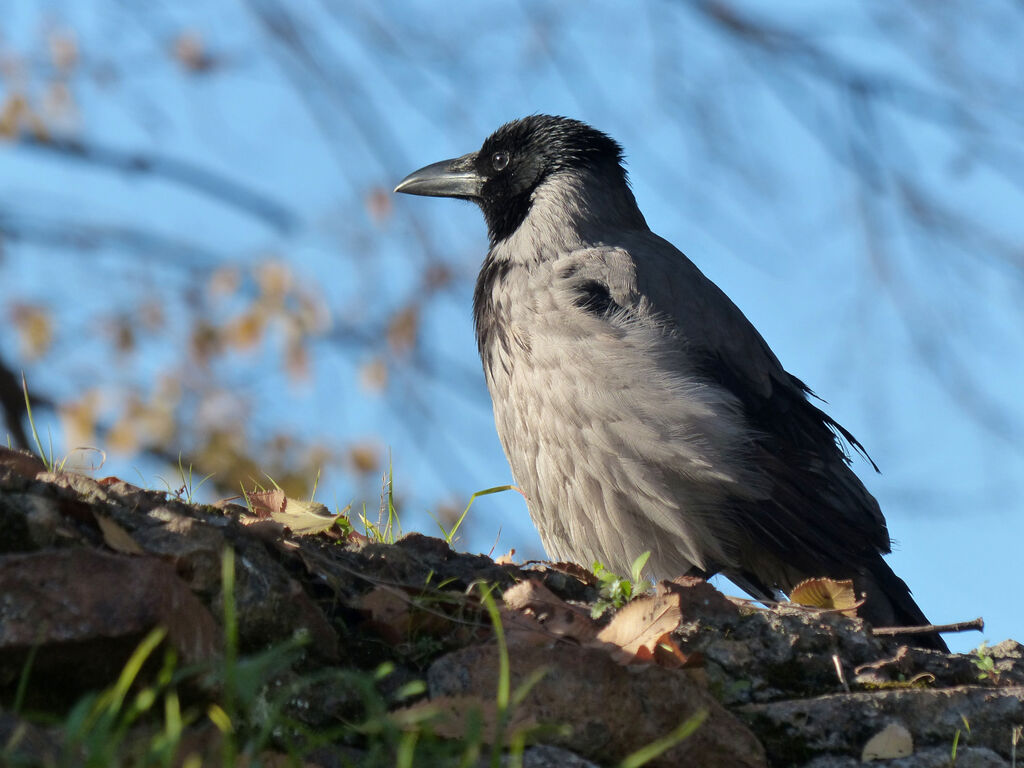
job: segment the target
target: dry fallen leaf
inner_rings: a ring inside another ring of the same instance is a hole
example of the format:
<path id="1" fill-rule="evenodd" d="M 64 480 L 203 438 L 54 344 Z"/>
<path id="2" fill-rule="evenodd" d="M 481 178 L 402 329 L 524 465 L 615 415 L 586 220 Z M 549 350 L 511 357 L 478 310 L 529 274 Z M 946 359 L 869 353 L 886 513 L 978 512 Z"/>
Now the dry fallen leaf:
<path id="1" fill-rule="evenodd" d="M 295 536 L 311 535 L 327 531 L 334 527 L 341 517 L 330 512 L 326 505 L 319 502 L 288 498 L 281 489 L 269 491 L 261 491 L 245 492 L 245 496 L 255 517 L 260 520 L 270 520 L 286 528 Z"/>
<path id="2" fill-rule="evenodd" d="M 621 651 L 615 658 L 627 664 L 637 660 L 650 660 L 655 654 L 656 648 L 677 628 L 681 620 L 680 600 L 676 593 L 641 597 L 628 604 L 617 613 L 610 624 L 597 634 L 598 642 L 616 645 Z M 637 659 L 641 649 L 645 649 L 644 658 Z"/>
<path id="3" fill-rule="evenodd" d="M 97 514 L 94 516 L 107 546 L 114 551 L 126 554 L 140 555 L 145 553 L 141 546 L 135 541 L 127 531 L 111 518 Z"/>
<path id="4" fill-rule="evenodd" d="M 891 723 L 867 742 L 862 752 L 861 761 L 885 760 L 909 756 L 914 752 L 912 734 L 902 725 L 898 723 Z"/>
<path id="5" fill-rule="evenodd" d="M 636 653 L 636 660 L 649 662 L 668 668 L 695 667 L 704 665 L 704 659 L 701 653 L 686 654 L 682 651 L 672 638 L 670 633 L 666 633 L 656 641 L 653 647 L 641 646 Z"/>
<path id="6" fill-rule="evenodd" d="M 837 610 L 848 616 L 856 616 L 857 600 L 852 580 L 835 580 L 824 578 L 806 579 L 794 587 L 789 596 L 791 601 L 804 606 Z"/>
<path id="7" fill-rule="evenodd" d="M 531 614 L 517 611 L 502 607 L 499 611 L 501 625 L 503 629 L 509 649 L 518 649 L 526 647 L 550 646 L 560 640 Z"/>
<path id="8" fill-rule="evenodd" d="M 317 502 L 288 499 L 285 510 L 271 514 L 271 519 L 288 527 L 293 535 L 299 536 L 308 535 L 324 532 L 336 525 L 339 519 L 338 515 L 333 515 L 324 504 Z"/>
<path id="9" fill-rule="evenodd" d="M 253 512 L 257 517 L 266 518 L 285 510 L 288 500 L 285 494 L 281 489 L 270 491 L 261 491 L 245 492 L 245 497 L 249 503 Z"/>
<path id="10" fill-rule="evenodd" d="M 590 617 L 588 612 L 565 602 L 536 579 L 529 579 L 513 586 L 503 593 L 503 600 L 507 608 L 521 616 L 529 618 L 529 623 L 517 622 L 517 628 L 531 630 L 543 634 L 549 642 L 553 636 L 577 640 L 582 643 L 592 640 L 597 635 L 597 625 Z"/>

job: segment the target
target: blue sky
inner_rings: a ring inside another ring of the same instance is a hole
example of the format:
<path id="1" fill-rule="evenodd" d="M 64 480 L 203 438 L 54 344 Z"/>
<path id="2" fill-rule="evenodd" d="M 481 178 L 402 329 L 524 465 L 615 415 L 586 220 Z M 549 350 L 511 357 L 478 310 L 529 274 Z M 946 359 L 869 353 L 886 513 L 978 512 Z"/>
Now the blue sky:
<path id="1" fill-rule="evenodd" d="M 827 410 L 862 441 L 884 473 L 858 460 L 856 469 L 883 506 L 895 544 L 890 562 L 936 623 L 985 616 L 987 639 L 1024 638 L 1016 559 L 1024 543 L 1024 451 L 1022 447 L 1024 360 L 1021 192 L 999 167 L 944 126 L 883 102 L 874 114 L 878 139 L 870 146 L 898 172 L 871 191 L 829 143 L 858 113 L 806 69 L 773 74 L 772 61 L 730 44 L 685 3 L 599 4 L 584 16 L 563 5 L 487 0 L 438 14 L 434 3 L 300 3 L 288 6 L 308 22 L 323 75 L 295 88 L 296 61 L 256 21 L 260 4 L 181 2 L 133 10 L 130 3 L 13 1 L 2 25 L 3 53 L 38 57 L 46 28 L 74 29 L 82 67 L 69 85 L 78 108 L 67 130 L 103 145 L 183 159 L 243 183 L 298 212 L 298 225 L 286 234 L 181 185 L 65 163 L 22 147 L 0 144 L 0 213 L 38 221 L 129 222 L 178 244 L 162 257 L 108 245 L 84 252 L 30 239 L 6 243 L 0 267 L 0 313 L 32 300 L 59 305 L 63 327 L 50 357 L 25 365 L 31 381 L 46 393 L 65 398 L 107 382 L 145 387 L 181 358 L 172 336 L 144 346 L 129 364 L 115 364 L 104 351 L 100 320 L 117 304 L 136 312 L 140 296 L 168 302 L 171 327 L 185 327 L 186 311 L 176 297 L 211 264 L 203 248 L 225 263 L 253 265 L 273 254 L 316 289 L 337 328 L 353 327 L 407 301 L 418 288 L 419 232 L 464 281 L 438 299 L 424 318 L 424 352 L 450 373 L 446 385 L 396 372 L 388 401 L 359 387 L 359 372 L 368 357 L 328 338 L 315 346 L 311 378 L 297 385 L 278 372 L 274 346 L 228 360 L 217 373 L 248 397 L 252 423 L 343 442 L 370 437 L 391 450 L 407 529 L 434 530 L 428 513 L 439 500 L 463 501 L 474 491 L 512 481 L 492 425 L 470 323 L 471 278 L 487 247 L 484 225 L 475 207 L 448 201 L 394 198 L 391 216 L 378 222 L 367 213 L 366 199 L 421 165 L 474 150 L 503 121 L 538 111 L 571 115 L 608 132 L 624 145 L 638 202 L 652 228 L 686 252 L 748 314 L 786 366 L 829 402 Z M 935 37 L 985 83 L 996 76 L 989 59 L 1020 57 L 1009 31 L 1020 15 L 976 19 L 956 3 L 932 26 L 871 3 L 831 2 L 816 16 L 799 4 L 743 3 L 772 22 L 814 30 L 814 39 L 860 73 L 935 89 L 987 120 L 1001 154 L 1021 151 L 1021 122 L 984 90 L 965 96 L 937 78 L 920 49 Z M 524 556 L 542 555 L 521 497 L 511 493 L 478 500 L 466 550 L 516 549 Z M 992 242 L 929 235 L 900 215 L 907 179 L 931 189 L 949 209 L 977 218 L 1018 256 L 1016 263 Z M 206 75 L 187 75 L 168 52 L 181 33 L 195 34 L 222 64 Z M 376 505 L 376 487 L 337 473 L 321 480 L 321 499 Z M 104 471 L 133 479 L 163 471 L 134 457 L 113 456 Z M 396 404 L 415 396 L 434 416 L 418 432 Z M 30 66 L 0 82 L 0 98 L 18 88 L 43 89 Z M 17 338 L 0 330 L 0 352 L 17 360 Z M 949 636 L 954 649 L 971 649 L 982 635 Z M 987 23 L 1005 32 L 986 37 Z"/>

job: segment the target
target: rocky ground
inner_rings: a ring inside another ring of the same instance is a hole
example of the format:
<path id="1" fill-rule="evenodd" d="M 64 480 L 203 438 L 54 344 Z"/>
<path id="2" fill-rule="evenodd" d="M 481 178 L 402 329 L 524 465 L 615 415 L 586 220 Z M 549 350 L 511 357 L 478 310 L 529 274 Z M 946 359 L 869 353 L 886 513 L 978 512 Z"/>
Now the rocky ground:
<path id="1" fill-rule="evenodd" d="M 278 716 L 296 727 L 269 729 L 254 761 L 273 766 L 275 756 L 300 755 L 306 766 L 394 765 L 402 752 L 366 723 L 431 734 L 433 740 L 527 743 L 524 766 L 611 766 L 674 731 L 677 739 L 647 765 L 844 767 L 870 760 L 901 768 L 1011 766 L 1019 746 L 1024 764 L 1024 646 L 1009 640 L 970 656 L 911 649 L 840 612 L 790 607 L 769 609 L 726 598 L 702 581 L 663 582 L 653 593 L 594 622 L 589 609 L 600 597 L 596 580 L 582 569 L 561 565 L 497 563 L 488 557 L 454 552 L 446 542 L 413 533 L 391 544 L 351 534 L 323 511 L 268 493 L 214 507 L 190 504 L 173 494 L 145 490 L 116 479 L 49 471 L 37 458 L 0 448 L 0 764 L 69 764 L 68 732 L 83 695 L 112 685 L 139 644 L 155 626 L 167 629 L 161 647 L 173 650 L 179 670 L 216 668 L 234 646 L 225 640 L 225 617 L 236 611 L 237 649 L 261 689 L 252 700 L 283 701 Z M 210 761 L 219 744 L 213 715 L 186 723 L 175 759 L 179 765 L 187 753 Z M 193 705 L 221 696 L 228 683 L 181 672 L 181 699 Z M 224 551 L 234 552 L 234 583 L 225 606 Z M 141 668 L 135 686 L 162 679 L 159 662 Z M 153 725 L 140 716 L 127 733 L 152 732 Z"/>

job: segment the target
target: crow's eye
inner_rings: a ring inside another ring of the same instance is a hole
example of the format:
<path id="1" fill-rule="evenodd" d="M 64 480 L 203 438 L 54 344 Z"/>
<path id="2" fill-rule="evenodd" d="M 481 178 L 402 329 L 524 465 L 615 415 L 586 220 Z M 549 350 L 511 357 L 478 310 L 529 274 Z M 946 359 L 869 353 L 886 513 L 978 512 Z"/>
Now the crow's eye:
<path id="1" fill-rule="evenodd" d="M 501 171 L 505 169 L 509 162 L 509 157 L 508 153 L 499 151 L 494 153 L 491 158 L 492 166 L 496 171 Z"/>

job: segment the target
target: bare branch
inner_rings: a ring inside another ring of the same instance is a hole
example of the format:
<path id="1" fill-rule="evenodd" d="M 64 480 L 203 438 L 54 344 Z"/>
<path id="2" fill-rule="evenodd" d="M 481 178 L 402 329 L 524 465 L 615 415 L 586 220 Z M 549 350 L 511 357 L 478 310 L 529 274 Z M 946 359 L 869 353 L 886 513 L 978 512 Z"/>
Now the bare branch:
<path id="1" fill-rule="evenodd" d="M 15 139 L 16 146 L 129 174 L 158 177 L 173 182 L 247 213 L 281 232 L 293 231 L 297 221 L 296 215 L 285 206 L 241 184 L 210 170 L 182 160 L 144 152 L 130 152 L 78 139 L 42 138 L 29 131 L 23 131 Z"/>
<path id="2" fill-rule="evenodd" d="M 956 633 L 968 631 L 984 631 L 984 621 L 982 616 L 972 620 L 947 624 L 900 627 L 890 627 L 872 628 L 872 634 L 885 636 L 919 634 L 946 633 Z"/>
<path id="3" fill-rule="evenodd" d="M 90 251 L 102 248 L 116 248 L 126 251 L 135 259 L 153 259 L 162 264 L 191 269 L 210 269 L 226 260 L 223 255 L 204 246 L 130 225 L 81 222 L 59 217 L 45 217 L 14 211 L 0 207 L 0 236 L 12 242 L 19 241 L 84 251 Z"/>

